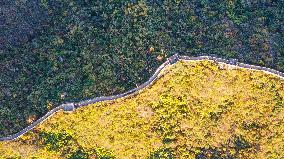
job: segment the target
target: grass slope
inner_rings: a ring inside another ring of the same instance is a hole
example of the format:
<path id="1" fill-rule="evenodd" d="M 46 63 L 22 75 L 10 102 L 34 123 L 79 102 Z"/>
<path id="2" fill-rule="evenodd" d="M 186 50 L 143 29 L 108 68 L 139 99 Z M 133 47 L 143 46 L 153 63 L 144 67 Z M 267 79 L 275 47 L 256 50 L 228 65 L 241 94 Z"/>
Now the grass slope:
<path id="1" fill-rule="evenodd" d="M 163 72 L 163 76 L 150 87 L 131 97 L 110 102 L 103 102 L 81 108 L 71 113 L 59 112 L 42 124 L 16 141 L 0 143 L 0 155 L 4 158 L 15 158 L 21 156 L 25 158 L 37 157 L 42 158 L 211 158 L 215 157 L 222 158 L 279 158 L 284 157 L 284 129 L 283 92 L 284 81 L 275 76 L 258 71 L 239 69 L 226 65 L 218 64 L 208 61 L 179 62 L 175 65 L 170 66 Z"/>

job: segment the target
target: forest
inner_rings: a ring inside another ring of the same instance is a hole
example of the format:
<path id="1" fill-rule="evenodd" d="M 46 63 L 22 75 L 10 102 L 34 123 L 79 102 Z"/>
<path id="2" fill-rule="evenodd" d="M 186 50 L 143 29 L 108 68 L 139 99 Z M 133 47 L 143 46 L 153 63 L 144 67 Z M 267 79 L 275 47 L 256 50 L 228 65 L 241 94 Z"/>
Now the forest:
<path id="1" fill-rule="evenodd" d="M 259 0 L 255 1 L 247 0 L 229 0 L 225 1 L 215 0 L 195 0 L 191 1 L 183 0 L 107 0 L 103 1 L 93 0 L 13 0 L 13 1 L 0 1 L 0 137 L 17 132 L 37 119 L 51 109 L 62 103 L 82 100 L 104 95 L 111 95 L 123 92 L 135 87 L 148 79 L 155 69 L 172 54 L 177 53 L 183 55 L 196 56 L 200 54 L 214 54 L 224 58 L 235 58 L 242 62 L 264 66 L 284 71 L 284 25 L 283 21 L 284 4 L 283 0 Z"/>
<path id="2" fill-rule="evenodd" d="M 169 66 L 161 73 L 161 77 L 151 86 L 130 97 L 111 101 L 92 104 L 86 107 L 82 107 L 71 113 L 62 111 L 57 113 L 31 131 L 14 141 L 0 142 L 0 155 L 4 158 L 30 158 L 49 159 L 53 158 L 82 159 L 198 159 L 229 159 L 238 158 L 253 159 L 257 158 L 264 159 L 276 159 L 284 157 L 284 109 L 283 104 L 284 88 L 284 80 L 276 76 L 259 71 L 238 68 L 205 60 L 205 61 L 180 62 Z"/>

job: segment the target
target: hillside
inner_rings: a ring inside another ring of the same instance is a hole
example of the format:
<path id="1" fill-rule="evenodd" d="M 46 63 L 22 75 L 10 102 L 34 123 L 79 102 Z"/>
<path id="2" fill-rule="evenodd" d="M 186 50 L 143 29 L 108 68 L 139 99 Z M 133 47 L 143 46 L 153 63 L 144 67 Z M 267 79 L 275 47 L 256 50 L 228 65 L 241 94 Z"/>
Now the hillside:
<path id="1" fill-rule="evenodd" d="M 80 108 L 71 113 L 59 112 L 27 134 L 13 142 L 0 142 L 0 156 L 4 158 L 16 158 L 20 156 L 24 158 L 94 158 L 189 158 L 211 158 L 215 157 L 222 158 L 279 158 L 284 157 L 284 112 L 283 108 L 284 80 L 263 72 L 236 68 L 232 66 L 214 63 L 209 61 L 193 61 L 191 62 L 179 62 L 168 67 L 162 72 L 163 76 L 151 86 L 131 97 L 110 102 L 103 102 Z"/>
<path id="2" fill-rule="evenodd" d="M 140 0 L 0 0 L 0 137 L 15 133 L 29 125 L 29 118 L 38 119 L 54 107 L 65 102 L 73 102 L 98 96 L 103 96 L 118 94 L 134 88 L 147 80 L 156 68 L 168 57 L 176 53 L 189 56 L 199 56 L 199 54 L 214 54 L 223 58 L 236 58 L 241 62 L 269 67 L 284 72 L 284 5 L 283 0 L 226 0 Z"/>

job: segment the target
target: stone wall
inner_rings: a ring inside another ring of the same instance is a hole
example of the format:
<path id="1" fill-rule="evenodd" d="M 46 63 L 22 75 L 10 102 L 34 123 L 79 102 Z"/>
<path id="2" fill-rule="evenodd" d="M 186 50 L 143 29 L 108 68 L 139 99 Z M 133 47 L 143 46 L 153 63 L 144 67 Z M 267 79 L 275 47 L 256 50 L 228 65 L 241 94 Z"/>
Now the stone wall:
<path id="1" fill-rule="evenodd" d="M 279 77 L 283 79 L 284 77 L 284 73 L 269 68 L 258 66 L 241 63 L 239 62 L 235 59 L 226 60 L 215 56 L 202 56 L 194 57 L 184 56 L 180 56 L 176 54 L 167 59 L 167 61 L 162 64 L 149 79 L 149 80 L 144 83 L 138 87 L 121 94 L 110 96 L 105 97 L 105 96 L 98 97 L 76 103 L 71 103 L 63 104 L 53 109 L 36 121 L 16 134 L 10 135 L 6 137 L 0 138 L 0 141 L 9 141 L 14 140 L 31 130 L 36 126 L 50 117 L 55 113 L 61 110 L 69 111 L 73 111 L 75 109 L 83 106 L 87 106 L 98 102 L 114 100 L 120 98 L 126 97 L 133 94 L 138 93 L 138 91 L 145 88 L 146 87 L 151 85 L 160 75 L 160 73 L 166 66 L 174 64 L 178 61 L 182 60 L 185 61 L 207 60 L 211 60 L 216 62 L 223 63 L 230 65 L 237 66 L 235 67 L 250 69 L 263 71 L 267 73 L 269 73 Z"/>

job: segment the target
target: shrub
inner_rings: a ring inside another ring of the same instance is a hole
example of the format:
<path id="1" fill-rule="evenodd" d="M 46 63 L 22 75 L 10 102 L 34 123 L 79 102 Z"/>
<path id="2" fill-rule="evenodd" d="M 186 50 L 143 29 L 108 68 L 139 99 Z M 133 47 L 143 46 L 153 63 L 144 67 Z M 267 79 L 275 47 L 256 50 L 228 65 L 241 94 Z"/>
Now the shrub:
<path id="1" fill-rule="evenodd" d="M 62 133 L 45 132 L 40 132 L 40 134 L 39 135 L 47 149 L 51 151 L 56 151 L 65 146 L 71 141 L 72 137 L 72 136 L 64 132 Z"/>
<path id="2" fill-rule="evenodd" d="M 173 159 L 173 157 L 172 150 L 169 148 L 160 148 L 162 149 L 157 150 L 151 154 L 150 155 L 149 159 Z"/>

